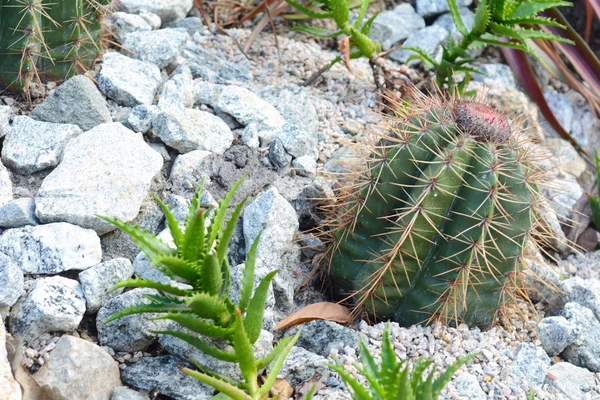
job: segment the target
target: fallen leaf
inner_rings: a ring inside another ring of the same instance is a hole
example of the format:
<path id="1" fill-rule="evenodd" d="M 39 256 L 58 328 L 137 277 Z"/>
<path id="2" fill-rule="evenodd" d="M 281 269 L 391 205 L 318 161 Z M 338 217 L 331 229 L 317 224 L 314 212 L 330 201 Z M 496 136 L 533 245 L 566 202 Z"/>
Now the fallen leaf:
<path id="1" fill-rule="evenodd" d="M 283 400 L 283 399 L 287 399 L 291 398 L 294 390 L 287 380 L 281 378 L 277 378 L 270 391 L 271 395 L 275 398 Z"/>
<path id="2" fill-rule="evenodd" d="M 352 72 L 352 70 L 350 64 L 350 44 L 349 37 L 345 36 L 343 38 L 338 41 L 338 50 L 341 54 L 342 59 L 345 65 L 350 72 Z"/>
<path id="3" fill-rule="evenodd" d="M 281 329 L 316 320 L 326 320 L 341 323 L 346 323 L 352 320 L 352 316 L 350 310 L 346 307 L 336 303 L 326 302 L 319 302 L 307 306 L 297 311 L 285 318 L 276 325 L 274 329 Z"/>

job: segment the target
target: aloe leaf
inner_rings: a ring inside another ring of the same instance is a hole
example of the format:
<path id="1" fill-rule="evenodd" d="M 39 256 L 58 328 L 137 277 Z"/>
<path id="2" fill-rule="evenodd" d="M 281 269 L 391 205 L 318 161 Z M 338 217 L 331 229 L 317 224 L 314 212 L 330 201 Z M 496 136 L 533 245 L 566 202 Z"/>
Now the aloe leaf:
<path id="1" fill-rule="evenodd" d="M 214 388 L 220 392 L 225 394 L 234 400 L 251 400 L 251 398 L 243 391 L 227 382 L 215 377 L 205 374 L 201 372 L 192 370 L 188 368 L 183 368 L 182 371 L 188 375 Z"/>
<path id="2" fill-rule="evenodd" d="M 229 336 L 232 332 L 232 328 L 225 328 L 217 326 L 216 325 L 206 321 L 191 314 L 175 313 L 169 313 L 167 314 L 153 319 L 158 320 L 171 320 L 177 322 L 184 327 L 195 332 L 207 337 L 216 338 L 224 338 Z"/>
<path id="3" fill-rule="evenodd" d="M 201 275 L 203 292 L 204 291 L 212 296 L 216 296 L 218 295 L 223 284 L 223 279 L 221 266 L 218 257 L 212 250 L 210 253 L 205 254 L 202 265 L 202 271 Z"/>
<path id="4" fill-rule="evenodd" d="M 478 2 L 480 3 L 477 6 L 474 18 L 474 22 L 471 31 L 473 35 L 479 36 L 485 32 L 488 26 L 490 19 L 490 15 L 486 0 Z"/>
<path id="5" fill-rule="evenodd" d="M 398 365 L 398 361 L 394 351 L 390 336 L 389 327 L 389 323 L 384 330 L 382 339 L 381 352 L 381 377 L 382 385 L 387 389 L 394 383 L 390 381 L 393 379 L 394 375 L 393 371 L 397 369 Z"/>
<path id="6" fill-rule="evenodd" d="M 372 24 L 375 19 L 379 14 L 380 13 L 375 13 L 373 16 L 368 19 L 366 23 L 362 26 L 361 31 L 363 34 L 368 35 L 369 35 L 371 30 Z"/>
<path id="7" fill-rule="evenodd" d="M 239 219 L 242 209 L 247 199 L 245 197 L 236 207 L 230 218 L 227 222 L 222 234 L 219 238 L 218 243 L 216 250 L 217 252 L 219 265 L 222 264 L 224 259 L 226 258 L 229 244 L 237 223 Z"/>
<path id="8" fill-rule="evenodd" d="M 298 31 L 313 35 L 319 37 L 327 38 L 336 37 L 344 33 L 341 31 L 330 31 L 322 28 L 304 24 L 298 24 L 293 27 L 290 31 Z"/>
<path id="9" fill-rule="evenodd" d="M 206 215 L 208 211 L 198 206 L 193 214 L 193 215 L 186 220 L 186 228 L 185 233 L 180 245 L 179 250 L 182 258 L 189 261 L 194 262 L 200 261 L 205 250 L 205 233 Z"/>
<path id="10" fill-rule="evenodd" d="M 403 393 L 406 397 L 411 399 L 415 398 L 416 391 L 418 388 L 418 383 L 420 382 L 421 376 L 420 374 L 416 374 L 414 369 L 412 372 L 412 377 L 417 376 L 417 385 L 412 384 L 411 378 L 411 374 L 409 374 L 409 368 L 406 363 L 402 363 L 402 366 L 404 366 L 400 372 L 399 370 L 398 381 L 398 392 Z M 427 399 L 424 396 L 423 399 Z"/>
<path id="11" fill-rule="evenodd" d="M 123 288 L 127 287 L 134 288 L 150 288 L 154 289 L 177 296 L 186 296 L 192 293 L 191 291 L 184 289 L 146 279 L 139 278 L 128 278 L 120 281 L 111 288 L 109 292 L 111 292 L 119 288 Z"/>
<path id="12" fill-rule="evenodd" d="M 200 292 L 187 299 L 187 305 L 195 314 L 202 318 L 212 319 L 216 321 L 220 321 L 224 314 L 227 312 L 225 304 L 220 299 L 205 292 Z"/>
<path id="13" fill-rule="evenodd" d="M 171 304 L 140 304 L 142 305 L 133 306 L 119 310 L 118 312 L 114 314 L 105 321 L 106 324 L 120 318 L 127 316 L 136 314 L 149 313 L 181 312 L 189 312 L 189 309 L 185 305 Z"/>
<path id="14" fill-rule="evenodd" d="M 225 195 L 223 199 L 219 203 L 219 205 L 209 228 L 208 247 L 209 249 L 212 248 L 218 236 L 221 235 L 222 227 L 225 216 L 230 203 L 237 189 L 245 178 L 245 175 L 239 179 Z"/>
<path id="15" fill-rule="evenodd" d="M 327 18 L 332 17 L 333 14 L 331 12 L 321 13 L 316 12 L 305 6 L 293 0 L 285 0 L 287 3 L 299 11 L 312 18 Z"/>
<path id="16" fill-rule="evenodd" d="M 221 269 L 223 278 L 223 283 L 221 287 L 221 289 L 219 293 L 219 297 L 222 298 L 227 295 L 230 289 L 231 281 L 231 270 L 229 262 L 227 258 L 228 257 L 226 257 L 221 265 Z"/>
<path id="17" fill-rule="evenodd" d="M 176 337 L 190 344 L 205 353 L 217 359 L 229 362 L 237 362 L 237 358 L 236 354 L 231 353 L 223 351 L 212 345 L 194 336 L 181 331 L 175 330 L 165 330 L 163 331 L 156 331 L 153 333 L 160 334 L 164 334 Z"/>
<path id="18" fill-rule="evenodd" d="M 269 287 L 272 280 L 278 271 L 278 270 L 269 273 L 262 279 L 255 291 L 254 295 L 250 301 L 244 320 L 245 329 L 248 335 L 250 343 L 254 344 L 258 338 L 263 324 L 264 309 Z"/>
<path id="19" fill-rule="evenodd" d="M 466 356 L 459 358 L 455 363 L 451 365 L 442 373 L 439 376 L 433 383 L 432 390 L 432 395 L 436 398 L 444 387 L 451 379 L 455 372 L 463 365 L 475 357 L 479 353 L 473 353 Z"/>
<path id="20" fill-rule="evenodd" d="M 148 231 L 143 229 L 138 226 L 127 223 L 115 218 L 105 216 L 97 215 L 100 218 L 114 225 L 121 230 L 129 235 L 143 253 L 147 255 L 151 259 L 159 255 L 175 254 L 176 250 L 170 247 Z"/>
<path id="21" fill-rule="evenodd" d="M 438 65 L 436 61 L 425 51 L 422 49 L 418 47 L 403 47 L 403 49 L 412 51 L 416 53 L 420 56 L 422 60 L 434 66 Z"/>
<path id="22" fill-rule="evenodd" d="M 459 7 L 456 0 L 448 0 L 448 4 L 452 18 L 457 29 L 463 36 L 468 36 L 468 31 L 464 23 L 460 14 Z"/>
<path id="23" fill-rule="evenodd" d="M 154 199 L 159 205 L 163 211 L 167 225 L 169 229 L 174 242 L 176 246 L 180 246 L 183 236 L 183 234 L 178 222 L 174 216 L 174 215 L 168 206 L 159 198 L 155 195 L 153 195 Z"/>
<path id="24" fill-rule="evenodd" d="M 257 393 L 259 397 L 257 398 L 261 398 L 267 395 L 275 382 L 283 364 L 286 358 L 290 351 L 297 341 L 301 333 L 301 329 L 294 336 L 285 346 L 282 351 L 273 363 L 269 372 L 263 384 Z"/>
<path id="25" fill-rule="evenodd" d="M 373 357 L 364 341 L 359 336 L 359 347 L 360 359 L 363 366 L 367 374 L 375 376 L 378 374 L 378 368 Z"/>
<path id="26" fill-rule="evenodd" d="M 242 280 L 241 295 L 239 303 L 239 307 L 242 312 L 245 312 L 250 302 L 254 285 L 255 268 L 257 248 L 262 234 L 262 230 L 255 239 L 250 249 L 246 255 Z"/>
<path id="27" fill-rule="evenodd" d="M 289 336 L 289 337 L 281 339 L 275 347 L 264 357 L 258 360 L 257 361 L 257 369 L 260 370 L 265 368 L 274 360 L 279 356 L 289 341 L 293 340 L 293 336 Z"/>
<path id="28" fill-rule="evenodd" d="M 195 285 L 200 277 L 199 271 L 197 269 L 192 263 L 184 259 L 174 255 L 159 255 L 151 260 L 151 265 L 156 265 L 173 275 L 181 278 Z"/>
<path id="29" fill-rule="evenodd" d="M 359 13 L 355 22 L 354 25 L 355 28 L 359 29 L 365 16 L 368 9 L 369 3 L 370 5 L 370 0 L 362 0 L 361 2 L 361 6 L 359 12 Z"/>
<path id="30" fill-rule="evenodd" d="M 378 400 L 370 394 L 358 380 L 348 373 L 340 363 L 336 359 L 337 365 L 329 364 L 328 367 L 332 369 L 339 374 L 344 382 L 349 388 L 353 399 L 358 400 Z"/>
<path id="31" fill-rule="evenodd" d="M 254 351 L 245 329 L 243 318 L 241 312 L 238 307 L 236 310 L 234 322 L 234 331 L 231 339 L 241 372 L 245 380 L 247 389 L 251 396 L 255 396 L 258 390 L 256 357 L 254 355 Z"/>
<path id="32" fill-rule="evenodd" d="M 538 13 L 547 9 L 559 7 L 564 6 L 572 6 L 572 2 L 560 1 L 546 1 L 542 2 L 536 1 L 525 1 L 520 3 L 516 9 L 511 15 L 510 18 L 524 18 L 536 15 Z"/>

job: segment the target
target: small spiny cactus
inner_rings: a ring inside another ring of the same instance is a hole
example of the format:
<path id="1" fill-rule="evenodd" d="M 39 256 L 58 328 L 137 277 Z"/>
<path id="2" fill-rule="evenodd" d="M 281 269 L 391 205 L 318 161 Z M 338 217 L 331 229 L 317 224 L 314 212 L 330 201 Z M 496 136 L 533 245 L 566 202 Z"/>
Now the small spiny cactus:
<path id="1" fill-rule="evenodd" d="M 351 162 L 353 169 L 339 175 L 335 201 L 327 206 L 329 215 L 323 226 L 331 242 L 327 255 L 330 279 L 335 293 L 361 305 L 378 318 L 391 318 L 405 326 L 436 321 L 488 325 L 522 294 L 525 254 L 549 233 L 540 231 L 544 199 L 540 190 L 546 179 L 546 169 L 540 165 L 543 154 L 519 128 L 498 111 L 482 102 L 417 95 L 415 103 L 404 107 L 405 111 L 391 118 L 385 135 L 377 134 L 371 145 L 361 146 L 361 162 Z"/>
<path id="2" fill-rule="evenodd" d="M 52 79 L 65 79 L 91 67 L 92 63 L 101 52 L 102 21 L 108 9 L 109 0 L 0 0 L 0 87 L 18 91 L 26 91 L 32 79 L 40 80 L 40 75 Z"/>

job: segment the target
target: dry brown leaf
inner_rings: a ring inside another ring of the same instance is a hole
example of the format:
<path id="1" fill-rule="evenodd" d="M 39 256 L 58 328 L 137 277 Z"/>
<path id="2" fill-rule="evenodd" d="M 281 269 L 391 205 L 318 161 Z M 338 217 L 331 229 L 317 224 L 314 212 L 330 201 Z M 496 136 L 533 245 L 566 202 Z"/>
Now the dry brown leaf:
<path id="1" fill-rule="evenodd" d="M 319 302 L 307 306 L 295 312 L 278 323 L 274 329 L 281 329 L 316 320 L 326 320 L 341 323 L 346 323 L 352 320 L 352 316 L 350 310 L 346 307 L 336 303 L 326 302 Z"/>
<path id="2" fill-rule="evenodd" d="M 350 44 L 349 37 L 345 36 L 343 38 L 338 41 L 338 50 L 341 54 L 341 57 L 345 65 L 350 72 L 352 72 L 352 71 L 350 63 Z"/>
<path id="3" fill-rule="evenodd" d="M 277 378 L 270 391 L 271 396 L 280 400 L 287 399 L 291 398 L 294 390 L 287 380 L 281 378 Z"/>

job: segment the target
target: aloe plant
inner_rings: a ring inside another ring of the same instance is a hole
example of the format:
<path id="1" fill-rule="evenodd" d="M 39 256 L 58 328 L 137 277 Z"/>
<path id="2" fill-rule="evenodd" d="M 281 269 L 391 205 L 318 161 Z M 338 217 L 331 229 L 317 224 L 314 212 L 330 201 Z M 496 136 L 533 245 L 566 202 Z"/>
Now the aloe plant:
<path id="1" fill-rule="evenodd" d="M 415 361 L 411 369 L 408 364 L 407 360 L 398 360 L 393 347 L 390 335 L 390 327 L 388 322 L 384 328 L 381 350 L 381 361 L 379 365 L 363 340 L 359 336 L 360 364 L 354 365 L 366 382 L 367 388 L 355 377 L 346 371 L 342 363 L 336 359 L 336 363 L 329 366 L 340 375 L 354 400 L 433 400 L 437 399 L 441 391 L 460 367 L 476 356 L 476 353 L 462 357 L 435 378 L 436 371 L 434 367 L 428 374 L 424 373 L 432 364 L 431 360 L 420 358 Z"/>
<path id="2" fill-rule="evenodd" d="M 238 303 L 234 304 L 228 295 L 231 281 L 230 267 L 227 255 L 228 245 L 243 207 L 245 200 L 237 205 L 226 221 L 226 215 L 234 193 L 240 184 L 241 179 L 230 190 L 214 211 L 200 207 L 202 186 L 192 200 L 183 230 L 179 225 L 169 207 L 156 198 L 164 213 L 175 247 L 171 247 L 152 234 L 128 223 L 109 217 L 101 217 L 127 233 L 150 259 L 152 264 L 166 275 L 186 285 L 166 284 L 139 278 L 132 278 L 121 281 L 113 288 L 149 288 L 157 290 L 158 294 L 146 296 L 150 303 L 137 305 L 121 310 L 110 318 L 107 322 L 132 314 L 149 313 L 160 314 L 156 319 L 167 319 L 178 323 L 187 331 L 171 329 L 156 333 L 177 337 L 209 355 L 220 360 L 238 364 L 243 378 L 243 382 L 206 370 L 196 360 L 192 360 L 197 369 L 183 368 L 185 373 L 213 387 L 233 400 L 258 400 L 266 397 L 274 383 L 287 355 L 299 337 L 300 332 L 294 336 L 282 339 L 272 351 L 261 359 L 257 359 L 252 346 L 257 340 L 262 329 L 265 303 L 270 283 L 277 271 L 273 271 L 263 278 L 253 292 L 256 253 L 260 235 L 256 239 L 247 254 L 241 287 L 241 295 Z M 223 341 L 233 347 L 233 352 L 223 350 L 204 338 Z M 264 369 L 271 363 L 270 371 L 261 385 L 258 379 L 259 371 Z"/>
<path id="3" fill-rule="evenodd" d="M 595 225 L 597 230 L 600 230 L 600 157 L 596 150 L 595 159 L 596 157 L 597 180 L 599 187 L 598 191 L 598 195 L 587 194 L 588 201 L 591 209 L 592 215 L 592 219 Z"/>

